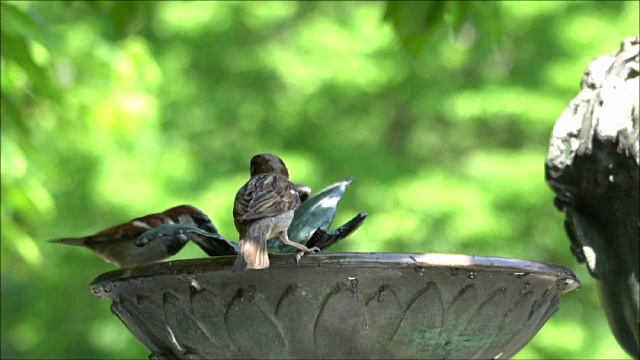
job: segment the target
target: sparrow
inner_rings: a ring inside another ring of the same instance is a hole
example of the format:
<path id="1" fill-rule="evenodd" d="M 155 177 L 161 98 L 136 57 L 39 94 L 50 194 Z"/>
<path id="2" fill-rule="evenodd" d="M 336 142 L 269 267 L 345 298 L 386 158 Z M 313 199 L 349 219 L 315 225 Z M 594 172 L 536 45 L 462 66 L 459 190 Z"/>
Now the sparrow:
<path id="1" fill-rule="evenodd" d="M 270 267 L 267 249 L 267 240 L 277 236 L 285 244 L 296 248 L 300 251 L 297 256 L 297 261 L 305 253 L 321 252 L 319 248 L 315 247 L 310 249 L 303 245 L 289 240 L 287 232 L 294 215 L 294 211 L 300 204 L 300 197 L 294 186 L 289 180 L 289 175 L 287 167 L 279 157 L 272 154 L 263 153 L 254 156 L 250 163 L 250 180 L 238 190 L 235 198 L 233 211 L 234 223 L 239 235 L 239 251 L 231 272 L 239 272 L 249 269 L 262 269 Z"/>
<path id="2" fill-rule="evenodd" d="M 49 241 L 55 243 L 86 247 L 100 257 L 106 261 L 122 267 L 138 265 L 160 261 L 175 254 L 182 249 L 188 240 L 187 235 L 181 235 L 170 237 L 165 237 L 158 241 L 154 241 L 143 247 L 138 247 L 135 243 L 141 235 L 149 230 L 164 224 L 180 224 L 191 225 L 211 233 L 217 233 L 217 230 L 207 215 L 195 207 L 188 205 L 180 205 L 159 213 L 152 214 L 136 218 L 130 221 L 99 232 L 91 236 L 72 238 L 63 238 Z"/>

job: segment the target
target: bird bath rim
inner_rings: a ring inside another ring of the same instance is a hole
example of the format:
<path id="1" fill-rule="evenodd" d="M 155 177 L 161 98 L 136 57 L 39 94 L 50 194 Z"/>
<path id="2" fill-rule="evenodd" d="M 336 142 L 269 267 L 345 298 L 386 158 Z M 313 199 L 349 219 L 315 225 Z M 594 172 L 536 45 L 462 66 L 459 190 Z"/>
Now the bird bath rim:
<path id="1" fill-rule="evenodd" d="M 297 265 L 295 261 L 295 254 L 270 254 L 271 268 L 348 267 L 375 268 L 384 267 L 415 268 L 448 267 L 453 270 L 500 271 L 512 271 L 514 276 L 527 276 L 531 274 L 552 275 L 563 279 L 564 283 L 559 285 L 562 294 L 580 288 L 580 282 L 574 271 L 560 265 L 543 262 L 506 258 L 456 254 L 424 253 L 349 252 L 342 253 L 325 253 L 305 255 Z M 101 284 L 109 282 L 160 275 L 174 274 L 184 274 L 191 275 L 230 268 L 236 256 L 220 256 L 216 257 L 167 261 L 118 269 L 101 274 L 91 283 L 94 294 L 98 295 L 102 291 Z M 248 270 L 237 275 L 242 276 L 255 271 L 268 272 L 269 268 L 261 270 Z"/>

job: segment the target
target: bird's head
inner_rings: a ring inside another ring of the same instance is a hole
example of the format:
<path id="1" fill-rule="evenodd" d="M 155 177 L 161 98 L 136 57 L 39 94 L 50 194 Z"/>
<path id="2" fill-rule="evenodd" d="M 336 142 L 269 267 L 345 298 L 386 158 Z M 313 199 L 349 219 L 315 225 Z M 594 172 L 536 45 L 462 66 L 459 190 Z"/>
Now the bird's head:
<path id="1" fill-rule="evenodd" d="M 277 156 L 272 154 L 265 153 L 256 155 L 251 159 L 250 168 L 250 173 L 251 177 L 258 175 L 271 173 L 273 174 L 277 174 L 289 177 L 288 169 L 282 160 Z"/>

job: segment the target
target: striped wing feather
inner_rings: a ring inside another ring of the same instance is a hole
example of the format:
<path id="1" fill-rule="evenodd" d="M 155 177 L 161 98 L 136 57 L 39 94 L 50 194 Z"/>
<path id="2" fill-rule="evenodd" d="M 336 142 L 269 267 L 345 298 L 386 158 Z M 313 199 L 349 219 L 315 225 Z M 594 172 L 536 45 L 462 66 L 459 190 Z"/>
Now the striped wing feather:
<path id="1" fill-rule="evenodd" d="M 299 195 L 295 190 L 293 184 L 285 177 L 281 175 L 269 174 L 262 174 L 254 177 L 240 189 L 236 196 L 234 207 L 234 220 L 239 221 L 255 220 L 262 218 L 276 216 L 287 211 L 296 209 L 300 203 Z"/>

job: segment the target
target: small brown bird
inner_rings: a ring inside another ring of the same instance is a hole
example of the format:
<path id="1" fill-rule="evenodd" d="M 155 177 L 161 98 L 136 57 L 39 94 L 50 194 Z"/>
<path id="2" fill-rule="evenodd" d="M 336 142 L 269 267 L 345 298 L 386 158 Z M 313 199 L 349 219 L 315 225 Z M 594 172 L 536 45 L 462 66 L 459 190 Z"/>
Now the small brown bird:
<path id="1" fill-rule="evenodd" d="M 163 224 L 179 224 L 192 225 L 211 233 L 217 233 L 217 230 L 206 214 L 191 205 L 181 205 L 169 209 L 163 212 L 144 216 L 99 232 L 91 236 L 75 238 L 64 238 L 50 241 L 56 243 L 86 247 L 106 261 L 124 267 L 149 263 L 160 261 L 177 253 L 188 241 L 186 234 L 173 237 L 167 237 L 153 242 L 143 247 L 139 247 L 134 244 L 140 236 L 147 231 Z"/>
<path id="2" fill-rule="evenodd" d="M 239 252 L 232 269 L 233 272 L 239 272 L 248 269 L 263 269 L 269 267 L 269 260 L 267 250 L 267 240 L 278 236 L 283 243 L 301 250 L 297 256 L 298 260 L 305 253 L 320 252 L 319 248 L 315 247 L 310 249 L 303 245 L 289 240 L 287 230 L 293 218 L 294 211 L 300 204 L 299 195 L 294 186 L 289 180 L 289 174 L 286 166 L 280 158 L 271 154 L 258 154 L 251 159 L 250 168 L 250 179 L 236 194 L 233 212 L 235 226 L 239 234 L 240 244 Z"/>

